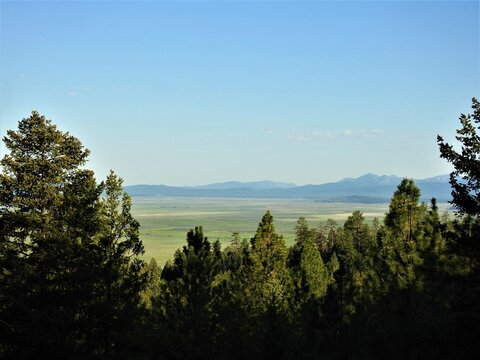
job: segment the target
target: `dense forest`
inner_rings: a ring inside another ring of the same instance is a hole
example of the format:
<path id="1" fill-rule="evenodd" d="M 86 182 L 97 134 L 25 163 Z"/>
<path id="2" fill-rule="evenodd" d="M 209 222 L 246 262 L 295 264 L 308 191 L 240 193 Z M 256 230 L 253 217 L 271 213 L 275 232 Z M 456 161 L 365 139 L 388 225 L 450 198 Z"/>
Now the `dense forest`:
<path id="1" fill-rule="evenodd" d="M 479 358 L 480 320 L 480 133 L 480 102 L 472 99 L 473 114 L 460 115 L 461 126 L 456 135 L 460 150 L 438 137 L 439 155 L 454 166 L 450 179 L 455 217 L 439 213 L 435 198 L 428 204 L 420 203 L 420 192 L 412 179 L 403 179 L 393 194 L 384 220 L 368 224 L 360 211 L 354 211 L 342 226 L 331 220 L 313 229 L 304 218 L 297 219 L 295 245 L 287 247 L 281 234 L 276 233 L 273 215 L 267 210 L 251 239 L 243 239 L 234 232 L 230 245 L 222 249 L 219 242 L 209 242 L 200 225 L 186 233 L 186 242 L 162 268 L 153 259 L 147 263 L 141 260 L 144 249 L 139 234 L 139 223 L 131 216 L 131 199 L 124 191 L 121 179 L 112 171 L 105 181 L 98 183 L 92 171 L 84 168 L 89 153 L 77 138 L 60 130 L 50 121 L 36 112 L 19 122 L 17 130 L 9 130 L 3 140 L 8 151 L 1 160 L 0 189 L 0 358 L 20 359 L 418 359 L 458 359 Z"/>

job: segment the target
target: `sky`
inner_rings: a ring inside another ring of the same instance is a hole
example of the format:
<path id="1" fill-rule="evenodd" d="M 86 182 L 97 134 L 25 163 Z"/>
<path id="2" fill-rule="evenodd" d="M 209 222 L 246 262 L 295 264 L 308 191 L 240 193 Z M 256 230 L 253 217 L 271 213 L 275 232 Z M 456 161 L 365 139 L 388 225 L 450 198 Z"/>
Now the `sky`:
<path id="1" fill-rule="evenodd" d="M 480 2 L 336 1 L 262 1 L 145 1 L 74 1 L 32 2 L 0 0 L 0 133 L 2 137 L 34 110 L 52 120 L 59 128 L 77 137 L 91 152 L 87 167 L 94 170 L 100 182 L 112 169 L 125 180 L 125 184 L 198 185 L 231 180 L 244 181 L 272 180 L 305 184 L 319 184 L 370 173 L 423 178 L 448 173 L 452 167 L 438 156 L 437 133 L 453 143 L 460 113 L 471 113 L 471 97 L 480 97 Z M 0 147 L 2 158 L 7 149 Z"/>

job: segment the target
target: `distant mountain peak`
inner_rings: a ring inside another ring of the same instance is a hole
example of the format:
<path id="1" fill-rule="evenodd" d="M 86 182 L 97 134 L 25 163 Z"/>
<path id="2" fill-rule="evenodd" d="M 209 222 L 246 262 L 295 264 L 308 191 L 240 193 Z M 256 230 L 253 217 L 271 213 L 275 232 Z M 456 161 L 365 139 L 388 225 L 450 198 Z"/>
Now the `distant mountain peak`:
<path id="1" fill-rule="evenodd" d="M 192 187 L 175 187 L 160 185 L 138 185 L 125 187 L 130 194 L 135 196 L 184 196 L 207 197 L 230 197 L 259 198 L 263 197 L 292 198 L 307 198 L 327 201 L 388 202 L 396 188 L 403 178 L 393 175 L 378 175 L 370 173 L 355 178 L 346 178 L 339 181 L 318 185 L 311 185 L 297 186 L 291 183 L 268 181 L 243 182 L 235 181 L 224 182 Z M 446 200 L 450 199 L 451 188 L 448 179 L 449 175 L 442 175 L 414 181 L 421 190 L 422 199 L 427 201 L 433 197 L 439 200 Z"/>
<path id="2" fill-rule="evenodd" d="M 279 182 L 267 180 L 261 181 L 245 182 L 235 181 L 231 181 L 215 183 L 204 185 L 192 187 L 189 188 L 199 189 L 220 190 L 243 189 L 251 189 L 255 190 L 270 189 L 287 189 L 297 187 L 297 185 L 293 183 L 289 183 Z"/>
<path id="3" fill-rule="evenodd" d="M 367 174 L 360 176 L 356 178 L 345 178 L 337 182 L 340 183 L 354 183 L 358 185 L 364 184 L 367 185 L 372 185 L 376 184 L 381 185 L 397 184 L 401 181 L 400 177 L 393 175 L 378 175 L 371 173 L 367 173 Z"/>
<path id="4" fill-rule="evenodd" d="M 446 175 L 440 175 L 428 178 L 422 179 L 419 181 L 425 182 L 436 183 L 440 183 L 449 182 L 450 175 L 448 174 L 444 174 Z"/>

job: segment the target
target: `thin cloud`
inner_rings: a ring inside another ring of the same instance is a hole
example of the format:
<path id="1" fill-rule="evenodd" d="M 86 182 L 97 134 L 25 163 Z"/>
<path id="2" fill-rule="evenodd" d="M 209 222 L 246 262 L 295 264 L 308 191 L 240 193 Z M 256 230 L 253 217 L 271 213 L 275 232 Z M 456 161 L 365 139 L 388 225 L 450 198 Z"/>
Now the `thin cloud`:
<path id="1" fill-rule="evenodd" d="M 288 139 L 297 142 L 306 142 L 311 140 L 311 138 L 307 136 L 303 135 L 295 134 L 287 134 L 286 137 Z"/>
<path id="2" fill-rule="evenodd" d="M 379 129 L 357 130 L 346 129 L 339 131 L 312 131 L 307 133 L 287 134 L 286 137 L 288 139 L 297 142 L 303 142 L 323 140 L 327 139 L 350 138 L 372 138 L 384 134 L 383 130 Z"/>
<path id="3" fill-rule="evenodd" d="M 87 89 L 88 91 L 87 87 L 81 86 L 77 87 L 73 87 L 66 92 L 67 95 L 72 97 L 80 95 L 86 91 Z"/>

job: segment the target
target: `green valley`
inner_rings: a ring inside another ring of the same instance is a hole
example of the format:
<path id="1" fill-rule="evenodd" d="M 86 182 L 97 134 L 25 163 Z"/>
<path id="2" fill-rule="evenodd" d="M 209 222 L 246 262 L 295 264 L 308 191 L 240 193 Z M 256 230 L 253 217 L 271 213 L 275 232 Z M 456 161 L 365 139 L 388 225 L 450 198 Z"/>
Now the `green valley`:
<path id="1" fill-rule="evenodd" d="M 312 227 L 323 226 L 327 219 L 334 219 L 340 227 L 353 211 L 358 210 L 362 212 L 366 221 L 371 224 L 375 217 L 382 220 L 388 208 L 388 203 L 369 204 L 359 203 L 324 202 L 307 199 L 282 199 L 214 198 L 192 197 L 139 197 L 133 197 L 132 215 L 140 222 L 140 236 L 145 246 L 144 259 L 148 260 L 153 257 L 162 265 L 167 259 L 171 259 L 175 251 L 184 245 L 186 233 L 196 226 L 202 225 L 206 236 L 212 241 L 219 240 L 224 247 L 230 243 L 233 232 L 238 232 L 241 238 L 250 239 L 254 234 L 259 221 L 267 209 L 275 216 L 276 228 L 284 237 L 287 245 L 293 245 L 295 237 L 295 226 L 299 217 L 305 217 Z M 447 211 L 451 206 L 447 203 L 439 203 L 440 213 Z"/>

